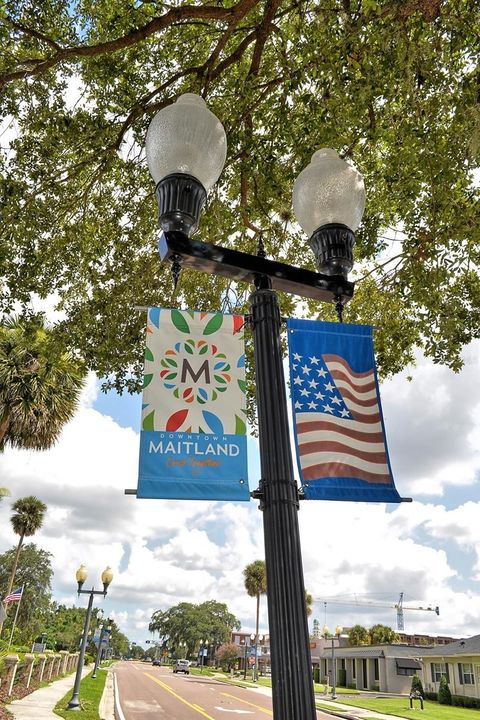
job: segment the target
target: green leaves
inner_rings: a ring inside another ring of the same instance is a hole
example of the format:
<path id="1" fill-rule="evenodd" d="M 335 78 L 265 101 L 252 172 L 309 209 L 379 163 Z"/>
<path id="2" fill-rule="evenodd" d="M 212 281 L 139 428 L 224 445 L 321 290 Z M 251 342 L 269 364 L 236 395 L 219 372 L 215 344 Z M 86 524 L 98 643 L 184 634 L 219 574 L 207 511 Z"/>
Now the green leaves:
<path id="1" fill-rule="evenodd" d="M 436 3 L 406 3 L 366 0 L 354 7 L 338 1 L 280 4 L 272 21 L 262 25 L 268 4 L 243 0 L 213 4 L 177 2 L 171 9 L 163 4 L 46 0 L 38 8 L 25 0 L 7 3 L 0 16 L 2 98 L 0 112 L 6 127 L 0 151 L 0 311 L 9 311 L 17 303 L 28 308 L 32 295 L 57 298 L 63 317 L 58 334 L 111 388 L 139 391 L 143 380 L 144 318 L 132 309 L 137 306 L 187 307 L 214 313 L 204 332 L 212 336 L 222 324 L 220 309 L 247 314 L 250 287 L 184 268 L 175 294 L 168 265 L 159 263 L 154 186 L 143 156 L 146 128 L 155 111 L 186 91 L 200 92 L 226 127 L 229 151 L 224 173 L 210 193 L 197 238 L 256 254 L 260 230 L 269 257 L 312 269 L 315 263 L 306 238 L 294 223 L 290 194 L 294 179 L 318 147 L 331 146 L 359 167 L 365 178 L 368 206 L 356 240 L 356 295 L 345 311 L 346 321 L 375 323 L 380 374 L 395 373 L 411 361 L 415 346 L 457 370 L 462 347 L 479 334 L 480 258 L 479 188 L 474 179 L 480 160 L 480 117 L 475 49 L 480 32 L 477 4 L 467 1 Z M 308 302 L 308 317 L 334 317 L 331 306 Z M 298 314 L 297 298 L 281 297 L 282 314 Z M 172 323 L 187 335 L 189 322 L 172 309 Z M 250 418 L 253 414 L 251 367 L 248 383 Z"/>

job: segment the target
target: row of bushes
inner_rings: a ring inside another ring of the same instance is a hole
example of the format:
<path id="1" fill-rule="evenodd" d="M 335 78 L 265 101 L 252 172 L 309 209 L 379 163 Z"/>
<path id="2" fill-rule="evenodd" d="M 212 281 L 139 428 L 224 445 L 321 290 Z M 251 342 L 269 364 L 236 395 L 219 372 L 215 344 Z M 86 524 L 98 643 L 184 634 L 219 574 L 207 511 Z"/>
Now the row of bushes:
<path id="1" fill-rule="evenodd" d="M 480 709 L 480 699 L 472 697 L 460 695 L 452 695 L 449 688 L 446 678 L 442 676 L 438 693 L 425 691 L 423 695 L 425 699 L 437 702 L 440 704 L 450 705 L 472 709 Z M 414 683 L 412 681 L 412 689 L 418 689 L 418 685 L 415 681 L 415 688 L 413 688 Z"/>

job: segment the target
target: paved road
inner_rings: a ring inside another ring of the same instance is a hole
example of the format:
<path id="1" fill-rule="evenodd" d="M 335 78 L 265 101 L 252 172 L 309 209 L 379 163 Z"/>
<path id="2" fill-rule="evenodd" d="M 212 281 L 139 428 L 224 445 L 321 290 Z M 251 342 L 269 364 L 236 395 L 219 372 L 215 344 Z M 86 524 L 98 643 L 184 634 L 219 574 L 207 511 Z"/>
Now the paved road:
<path id="1" fill-rule="evenodd" d="M 206 676 L 175 674 L 169 668 L 157 667 L 141 663 L 125 662 L 116 664 L 115 672 L 121 709 L 125 720 L 199 720 L 203 718 L 209 720 L 226 720 L 244 716 L 246 720 L 265 720 L 272 715 L 271 697 L 263 692 L 238 687 L 216 681 Z M 332 716 L 318 711 L 316 720 L 332 720 Z"/>

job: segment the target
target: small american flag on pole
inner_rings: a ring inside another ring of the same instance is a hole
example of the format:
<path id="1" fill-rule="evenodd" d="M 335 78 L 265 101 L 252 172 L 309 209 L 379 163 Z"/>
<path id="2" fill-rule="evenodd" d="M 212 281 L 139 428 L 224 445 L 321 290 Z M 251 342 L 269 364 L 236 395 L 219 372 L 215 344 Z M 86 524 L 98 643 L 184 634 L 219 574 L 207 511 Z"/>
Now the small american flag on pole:
<path id="1" fill-rule="evenodd" d="M 299 470 L 306 498 L 313 499 L 402 502 L 394 485 L 385 438 L 373 349 L 372 330 L 371 326 L 319 322 L 304 320 L 288 320 L 291 390 Z"/>
<path id="2" fill-rule="evenodd" d="M 10 593 L 4 598 L 3 603 L 7 604 L 15 602 L 19 602 L 21 600 L 23 592 L 23 587 L 19 588 L 18 588 Z"/>

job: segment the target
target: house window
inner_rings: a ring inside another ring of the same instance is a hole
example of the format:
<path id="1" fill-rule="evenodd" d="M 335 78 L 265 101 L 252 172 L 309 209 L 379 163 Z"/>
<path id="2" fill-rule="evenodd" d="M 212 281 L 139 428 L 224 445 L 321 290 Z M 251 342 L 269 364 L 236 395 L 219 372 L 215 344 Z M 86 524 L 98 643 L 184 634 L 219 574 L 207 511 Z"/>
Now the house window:
<path id="1" fill-rule="evenodd" d="M 374 680 L 377 681 L 379 680 L 379 662 L 378 658 L 375 658 L 374 661 Z"/>
<path id="2" fill-rule="evenodd" d="M 468 685 L 474 685 L 474 680 L 473 665 L 470 663 L 460 663 L 459 665 L 460 679 L 460 683 Z"/>
<path id="3" fill-rule="evenodd" d="M 352 659 L 352 678 L 355 679 L 356 677 L 356 660 L 354 659 Z"/>
<path id="4" fill-rule="evenodd" d="M 432 681 L 438 683 L 436 682 L 440 682 L 440 677 L 445 676 L 449 680 L 447 667 L 445 663 L 432 663 L 431 667 L 432 669 Z"/>
<path id="5" fill-rule="evenodd" d="M 412 676 L 416 673 L 416 669 L 414 668 L 401 667 L 397 667 L 397 675 Z"/>

